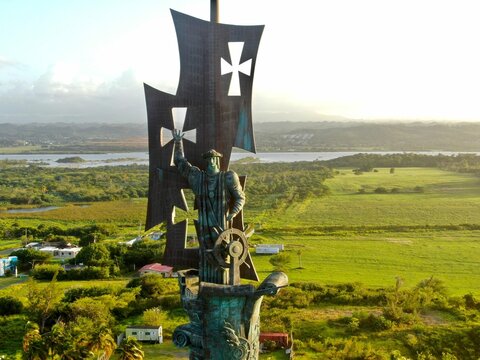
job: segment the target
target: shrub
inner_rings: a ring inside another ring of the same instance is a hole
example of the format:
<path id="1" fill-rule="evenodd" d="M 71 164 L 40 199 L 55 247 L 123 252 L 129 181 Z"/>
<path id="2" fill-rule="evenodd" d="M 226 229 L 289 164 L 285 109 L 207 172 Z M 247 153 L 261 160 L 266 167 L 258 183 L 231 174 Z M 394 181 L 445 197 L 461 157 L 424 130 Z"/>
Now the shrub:
<path id="1" fill-rule="evenodd" d="M 271 256 L 272 257 L 269 259 L 269 263 L 273 265 L 275 270 L 278 271 L 283 271 L 287 269 L 291 262 L 291 257 L 289 254 L 285 253 L 279 253 L 279 254 Z"/>
<path id="2" fill-rule="evenodd" d="M 5 315 L 9 315 L 20 314 L 21 313 L 23 309 L 23 305 L 21 301 L 13 297 L 9 296 L 4 296 L 6 297 L 0 297 L 0 315 L 5 316 Z"/>
<path id="3" fill-rule="evenodd" d="M 155 274 L 146 274 L 146 275 L 133 279 L 127 284 L 127 288 L 141 287 L 141 291 L 139 296 L 143 298 L 149 298 L 153 297 L 156 298 L 163 294 L 165 289 L 165 282 L 161 275 Z"/>
<path id="4" fill-rule="evenodd" d="M 154 308 L 148 309 L 143 312 L 143 324 L 147 325 L 148 326 L 158 326 L 162 325 L 165 321 L 166 319 L 166 315 L 159 306 Z"/>
<path id="5" fill-rule="evenodd" d="M 93 286 L 94 287 L 79 288 L 75 288 L 67 290 L 64 295 L 63 301 L 71 303 L 81 298 L 86 297 L 96 297 L 109 294 L 113 294 L 115 291 L 111 287 L 107 287 Z"/>
<path id="6" fill-rule="evenodd" d="M 59 280 L 85 280 L 104 279 L 109 278 L 110 273 L 108 267 L 89 266 L 84 268 L 78 269 L 72 269 L 67 272 L 64 272 L 60 277 L 59 275 Z"/>
<path id="7" fill-rule="evenodd" d="M 311 302 L 312 298 L 310 294 L 299 289 L 290 287 L 282 290 L 270 303 L 271 307 L 282 308 L 286 308 L 290 307 L 299 308 L 305 308 L 309 306 Z"/>
<path id="8" fill-rule="evenodd" d="M 33 269 L 31 274 L 34 279 L 39 280 L 48 280 L 48 281 L 52 280 L 55 274 L 58 273 L 59 278 L 60 278 L 64 275 L 65 271 L 60 265 L 56 264 L 39 264 Z"/>
<path id="9" fill-rule="evenodd" d="M 374 191 L 375 193 L 380 194 L 384 194 L 388 193 L 388 190 L 384 187 L 377 187 Z"/>
<path id="10" fill-rule="evenodd" d="M 387 330 L 393 327 L 393 322 L 387 319 L 383 316 L 377 316 L 373 314 L 369 314 L 368 316 L 360 318 L 359 327 L 366 330 L 374 331 L 378 331 Z"/>

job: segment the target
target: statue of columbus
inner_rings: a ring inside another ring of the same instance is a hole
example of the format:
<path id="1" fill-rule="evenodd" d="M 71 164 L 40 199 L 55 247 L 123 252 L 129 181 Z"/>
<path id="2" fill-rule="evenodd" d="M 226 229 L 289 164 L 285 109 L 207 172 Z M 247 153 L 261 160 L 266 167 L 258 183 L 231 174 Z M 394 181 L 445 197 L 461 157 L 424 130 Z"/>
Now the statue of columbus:
<path id="1" fill-rule="evenodd" d="M 220 159 L 223 155 L 212 149 L 204 153 L 203 157 L 206 161 L 206 170 L 202 170 L 188 162 L 184 155 L 182 142 L 183 134 L 178 130 L 173 130 L 172 134 L 175 142 L 174 153 L 174 162 L 181 175 L 187 179 L 189 185 L 195 196 L 196 207 L 198 210 L 197 233 L 200 246 L 200 258 L 203 266 L 207 266 L 200 280 L 222 284 L 226 284 L 228 280 L 228 270 L 217 267 L 212 252 L 219 235 L 226 230 L 231 228 L 231 221 L 243 208 L 245 201 L 245 195 L 241 186 L 238 175 L 233 170 L 220 171 Z"/>

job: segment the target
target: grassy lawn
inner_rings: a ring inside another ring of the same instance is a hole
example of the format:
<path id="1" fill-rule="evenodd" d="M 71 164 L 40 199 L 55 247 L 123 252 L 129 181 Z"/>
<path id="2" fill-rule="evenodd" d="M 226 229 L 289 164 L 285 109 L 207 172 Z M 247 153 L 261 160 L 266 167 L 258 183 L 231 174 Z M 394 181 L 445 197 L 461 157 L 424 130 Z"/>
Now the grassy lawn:
<path id="1" fill-rule="evenodd" d="M 24 281 L 25 279 L 18 278 L 14 277 L 0 277 L 0 290 L 8 287 L 15 284 L 18 284 Z"/>
<path id="2" fill-rule="evenodd" d="M 22 247 L 21 241 L 17 240 L 1 240 L 0 243 L 0 258 L 2 254 L 3 255 L 7 255 L 10 253 L 11 249 Z"/>
<path id="3" fill-rule="evenodd" d="M 54 221 L 63 221 L 74 222 L 78 221 L 85 222 L 107 222 L 109 221 L 119 223 L 125 222 L 144 223 L 146 215 L 147 199 L 144 198 L 140 199 L 132 199 L 112 201 L 97 202 L 89 203 L 87 207 L 76 206 L 72 204 L 68 204 L 58 209 L 44 212 L 14 214 L 0 213 L 0 219 L 4 218 L 27 219 L 32 219 L 32 224 L 39 224 L 45 220 Z"/>
<path id="4" fill-rule="evenodd" d="M 389 169 L 381 168 L 377 171 L 355 175 L 348 169 L 341 169 L 340 174 L 326 181 L 332 195 L 319 198 L 309 198 L 302 202 L 293 204 L 279 214 L 268 214 L 272 217 L 265 222 L 274 228 L 290 227 L 335 226 L 435 225 L 480 224 L 480 178 L 470 174 L 462 174 L 428 168 L 397 168 L 394 174 L 390 174 Z M 379 187 L 385 187 L 389 192 L 393 188 L 399 189 L 399 193 L 376 194 L 372 192 Z M 413 192 L 416 186 L 423 187 L 424 193 Z M 364 189 L 366 193 L 360 194 L 359 189 Z"/>
<path id="5" fill-rule="evenodd" d="M 480 179 L 470 174 L 462 174 L 427 168 L 397 168 L 392 175 L 388 168 L 355 176 L 350 169 L 341 169 L 339 174 L 327 181 L 332 195 L 318 198 L 309 198 L 280 210 L 273 210 L 266 214 L 262 232 L 256 232 L 251 241 L 255 243 L 283 243 L 293 259 L 288 274 L 291 281 L 318 281 L 326 283 L 351 282 L 361 282 L 368 286 L 381 287 L 393 285 L 397 276 L 402 277 L 409 286 L 433 275 L 445 281 L 452 294 L 480 293 L 480 230 L 431 230 L 432 225 L 438 227 L 465 224 L 480 225 Z M 254 263 L 262 279 L 273 269 L 266 255 L 254 256 Z M 371 192 L 381 186 L 389 189 L 398 187 L 400 193 L 375 194 Z M 417 186 L 421 186 L 425 192 L 420 194 L 412 191 Z M 299 269 L 298 249 L 301 253 L 301 261 L 303 269 Z M 357 193 L 360 188 L 365 188 L 366 194 Z M 325 227 L 333 227 L 334 231 L 326 231 Z M 412 230 L 412 225 L 420 228 Z"/>
<path id="6" fill-rule="evenodd" d="M 356 234 L 317 236 L 276 235 L 271 237 L 272 242 L 285 244 L 286 252 L 290 253 L 292 261 L 287 272 L 290 282 L 301 281 L 328 283 L 359 282 L 371 287 L 393 286 L 398 276 L 403 278 L 406 286 L 413 286 L 421 280 L 434 276 L 444 281 L 452 295 L 461 295 L 471 292 L 480 294 L 480 231 L 462 232 L 446 232 L 379 233 L 362 235 Z M 261 278 L 266 277 L 273 269 L 269 262 L 270 256 L 252 254 L 254 263 Z M 297 250 L 302 252 L 299 260 Z M 300 261 L 303 268 L 299 269 Z"/>
<path id="7" fill-rule="evenodd" d="M 5 147 L 0 147 L 0 154 L 20 154 L 25 153 L 27 154 L 32 152 L 36 152 L 41 151 L 42 147 L 38 145 L 32 146 L 34 145 L 29 145 L 31 146 L 25 146 Z"/>

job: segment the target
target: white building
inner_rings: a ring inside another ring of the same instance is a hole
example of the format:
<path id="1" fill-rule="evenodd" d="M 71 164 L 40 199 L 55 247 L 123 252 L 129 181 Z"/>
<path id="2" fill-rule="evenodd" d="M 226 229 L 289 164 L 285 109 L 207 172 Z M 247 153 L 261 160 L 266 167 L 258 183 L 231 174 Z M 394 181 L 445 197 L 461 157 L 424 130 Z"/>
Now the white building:
<path id="1" fill-rule="evenodd" d="M 7 258 L 1 258 L 0 261 L 0 276 L 5 276 L 5 272 L 10 270 L 13 274 L 15 272 L 16 266 L 18 259 L 16 256 L 11 256 Z"/>
<path id="2" fill-rule="evenodd" d="M 259 254 L 278 254 L 279 252 L 284 250 L 284 245 L 282 244 L 261 244 L 256 246 L 256 253 Z"/>
<path id="3" fill-rule="evenodd" d="M 75 258 L 81 249 L 81 247 L 64 248 L 62 249 L 55 247 L 46 247 L 39 249 L 39 251 L 46 252 L 50 254 L 55 258 L 60 259 L 68 259 Z"/>
<path id="4" fill-rule="evenodd" d="M 131 326 L 127 326 L 125 333 L 126 337 L 131 336 L 135 337 L 139 341 L 150 341 L 154 342 L 163 343 L 163 337 L 162 326 L 151 326 L 133 325 Z"/>
<path id="5" fill-rule="evenodd" d="M 68 259 L 75 258 L 82 248 L 80 247 L 74 247 L 70 248 L 59 249 L 54 253 L 54 257 L 62 259 Z"/>

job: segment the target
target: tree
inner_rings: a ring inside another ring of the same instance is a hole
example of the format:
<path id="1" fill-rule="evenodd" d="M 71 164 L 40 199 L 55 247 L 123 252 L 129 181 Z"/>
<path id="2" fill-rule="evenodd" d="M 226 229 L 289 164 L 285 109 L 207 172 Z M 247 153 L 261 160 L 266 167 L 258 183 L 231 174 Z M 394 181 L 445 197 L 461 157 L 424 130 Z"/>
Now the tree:
<path id="1" fill-rule="evenodd" d="M 119 348 L 116 349 L 119 354 L 119 360 L 143 360 L 144 356 L 144 353 L 139 342 L 132 336 L 129 336 L 121 343 Z"/>
<path id="2" fill-rule="evenodd" d="M 47 321 L 53 314 L 63 295 L 63 290 L 57 286 L 56 274 L 47 286 L 41 288 L 34 280 L 30 279 L 27 287 L 28 289 L 28 301 L 27 312 L 30 318 L 34 320 L 39 326 L 40 335 L 44 332 Z"/>
<path id="3" fill-rule="evenodd" d="M 138 268 L 147 264 L 158 262 L 162 262 L 165 246 L 165 242 L 163 241 L 143 240 L 136 243 L 125 253 L 124 258 L 124 262 L 126 266 L 134 265 Z"/>
<path id="4" fill-rule="evenodd" d="M 108 324 L 112 321 L 112 316 L 110 312 L 111 309 L 114 305 L 115 301 L 111 295 L 104 295 L 99 298 L 101 299 L 96 299 L 88 297 L 81 298 L 72 303 L 70 306 L 71 315 L 76 319 L 83 317 L 87 319 L 91 319 L 93 327 L 99 327 Z"/>
<path id="5" fill-rule="evenodd" d="M 297 254 L 299 263 L 299 269 L 300 269 L 304 268 L 302 266 L 302 262 L 301 258 L 302 254 L 302 250 L 297 250 Z"/>
<path id="6" fill-rule="evenodd" d="M 269 262 L 273 265 L 275 270 L 278 271 L 283 271 L 287 269 L 291 262 L 291 258 L 289 254 L 283 253 L 278 253 L 280 254 L 274 255 L 269 259 Z"/>
<path id="7" fill-rule="evenodd" d="M 87 246 L 82 248 L 75 258 L 76 263 L 82 263 L 89 266 L 107 266 L 111 264 L 110 255 L 108 248 L 104 244 L 100 243 L 92 243 Z"/>
<path id="8" fill-rule="evenodd" d="M 112 354 L 116 348 L 116 343 L 111 330 L 105 326 L 100 326 L 95 329 L 88 344 L 88 348 L 93 352 L 98 354 L 101 353 L 105 353 L 107 360 Z"/>
<path id="9" fill-rule="evenodd" d="M 154 308 L 148 309 L 143 312 L 143 321 L 144 325 L 149 326 L 161 326 L 166 319 L 165 315 L 159 307 Z"/>
<path id="10" fill-rule="evenodd" d="M 133 279 L 127 284 L 126 288 L 131 288 L 140 287 L 141 289 L 139 296 L 143 298 L 154 298 L 158 297 L 164 293 L 166 284 L 164 280 L 161 275 L 155 274 L 146 274 L 146 275 Z"/>
<path id="11" fill-rule="evenodd" d="M 32 268 L 37 264 L 48 262 L 52 258 L 51 254 L 44 252 L 31 248 L 27 248 L 25 249 L 21 249 L 14 251 L 9 255 L 13 256 L 17 256 L 19 264 L 18 265 L 19 269 L 24 270 L 28 270 Z"/>

